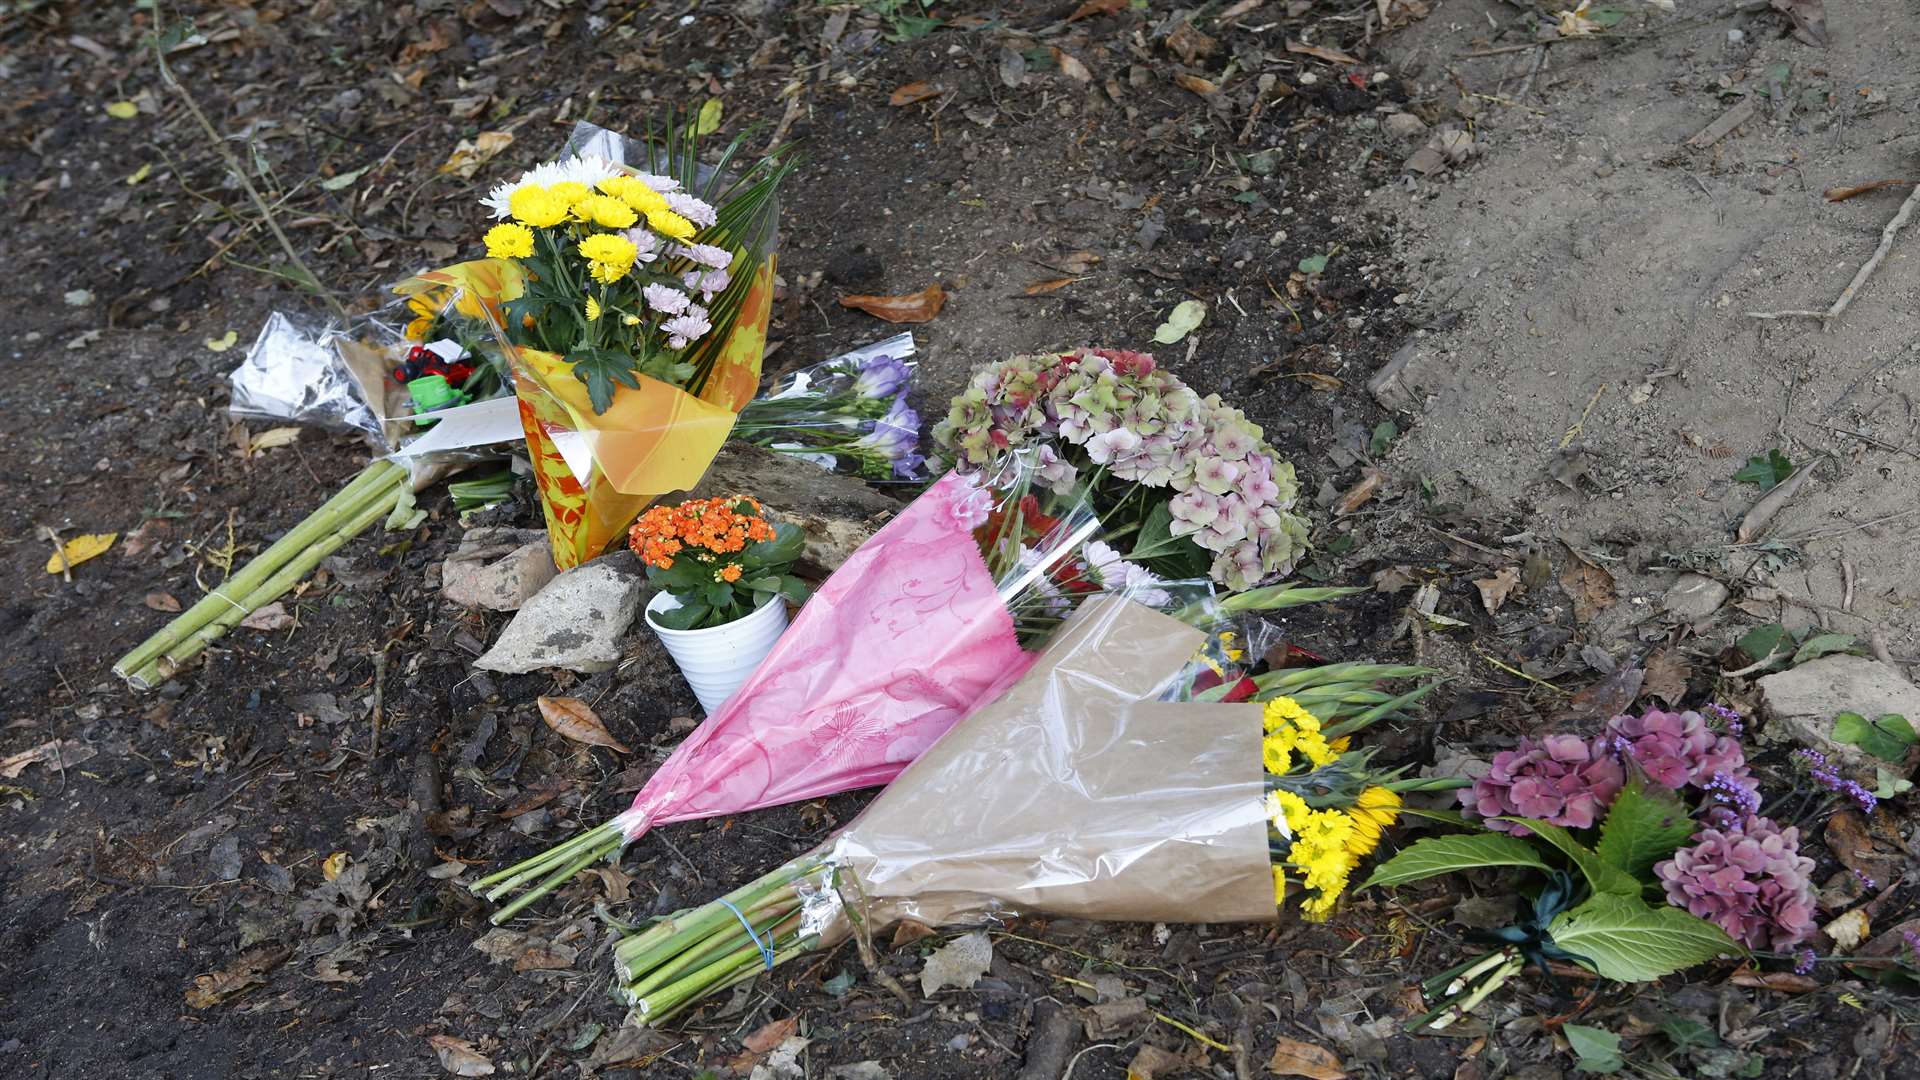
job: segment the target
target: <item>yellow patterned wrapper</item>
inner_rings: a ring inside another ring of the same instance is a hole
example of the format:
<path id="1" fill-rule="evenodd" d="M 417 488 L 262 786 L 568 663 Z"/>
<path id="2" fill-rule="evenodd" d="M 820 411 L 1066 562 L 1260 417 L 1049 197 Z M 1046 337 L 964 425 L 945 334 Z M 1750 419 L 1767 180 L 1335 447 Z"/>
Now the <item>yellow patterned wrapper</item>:
<path id="1" fill-rule="evenodd" d="M 518 347 L 510 349 L 520 415 L 557 565 L 564 570 L 597 556 L 620 537 L 639 513 L 662 495 L 695 487 L 730 433 L 737 415 L 757 390 L 771 312 L 775 264 L 770 254 L 760 265 L 739 316 L 701 393 L 697 397 L 669 384 L 642 376 L 640 390 L 620 386 L 608 411 L 595 415 L 585 389 L 558 354 Z M 478 299 L 498 327 L 501 305 L 520 296 L 523 284 L 519 265 L 487 258 L 422 274 L 399 287 L 402 293 L 451 284 Z M 575 475 L 554 439 L 582 435 L 592 458 L 586 477 Z"/>

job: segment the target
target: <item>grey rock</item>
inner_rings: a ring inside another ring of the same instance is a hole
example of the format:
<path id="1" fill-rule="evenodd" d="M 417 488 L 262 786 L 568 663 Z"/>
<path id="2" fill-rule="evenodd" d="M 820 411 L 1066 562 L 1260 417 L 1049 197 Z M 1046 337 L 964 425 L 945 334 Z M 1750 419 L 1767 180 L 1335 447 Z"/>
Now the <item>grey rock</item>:
<path id="1" fill-rule="evenodd" d="M 690 497 L 705 498 L 723 495 L 747 495 L 758 499 L 774 519 L 799 525 L 807 534 L 801 570 L 823 575 L 836 569 L 882 525 L 901 509 L 902 504 L 855 478 L 835 474 L 815 464 L 744 443 L 730 442 L 725 446 Z"/>
<path id="2" fill-rule="evenodd" d="M 621 552 L 592 561 L 560 574 L 526 602 L 490 649 L 475 661 L 476 668 L 513 675 L 554 667 L 585 673 L 611 670 L 622 657 L 621 641 L 639 611 L 646 583 L 640 563 L 630 552 Z"/>
<path id="3" fill-rule="evenodd" d="M 1835 743 L 1830 736 L 1834 715 L 1849 711 L 1870 717 L 1893 713 L 1920 720 L 1920 688 L 1907 681 L 1897 670 L 1879 661 L 1836 653 L 1760 679 L 1764 740 L 1799 744 L 1851 760 L 1864 760 L 1864 756 L 1855 746 Z"/>
<path id="4" fill-rule="evenodd" d="M 1428 131 L 1428 127 L 1420 118 L 1409 113 L 1394 113 L 1386 116 L 1382 121 L 1382 126 L 1386 132 L 1397 137 L 1410 139 L 1420 137 Z"/>
<path id="5" fill-rule="evenodd" d="M 1677 618 L 1690 622 L 1705 618 L 1719 609 L 1729 599 L 1730 589 L 1717 580 L 1700 575 L 1688 573 L 1681 575 L 1667 591 L 1663 603 L 1665 610 Z"/>
<path id="6" fill-rule="evenodd" d="M 1407 381 L 1407 371 L 1416 357 L 1416 343 L 1408 342 L 1396 351 L 1387 363 L 1368 379 L 1367 389 L 1383 407 L 1400 412 L 1418 412 L 1420 401 Z"/>
<path id="7" fill-rule="evenodd" d="M 483 527 L 471 529 L 463 536 L 459 548 L 446 559 L 441 569 L 441 592 L 446 599 L 463 607 L 501 611 L 516 611 L 557 576 L 546 531 Z"/>

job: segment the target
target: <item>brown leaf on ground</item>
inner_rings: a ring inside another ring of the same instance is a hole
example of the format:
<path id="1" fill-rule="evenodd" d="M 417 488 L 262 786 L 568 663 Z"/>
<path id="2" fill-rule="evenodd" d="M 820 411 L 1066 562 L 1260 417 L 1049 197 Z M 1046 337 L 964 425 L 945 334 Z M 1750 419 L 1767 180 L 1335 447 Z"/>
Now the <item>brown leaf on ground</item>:
<path id="1" fill-rule="evenodd" d="M 1637 697 L 1646 675 L 1645 668 L 1626 663 L 1605 679 L 1575 694 L 1570 701 L 1565 718 L 1576 720 L 1604 721 L 1625 712 Z"/>
<path id="2" fill-rule="evenodd" d="M 1176 84 L 1189 91 L 1203 97 L 1213 95 L 1218 92 L 1218 86 L 1208 79 L 1184 73 L 1178 73 L 1173 77 Z"/>
<path id="3" fill-rule="evenodd" d="M 1573 605 L 1576 621 L 1583 624 L 1589 622 L 1601 611 L 1614 605 L 1616 598 L 1614 578 L 1607 570 L 1583 560 L 1568 547 L 1569 559 L 1559 574 L 1559 582 Z"/>
<path id="4" fill-rule="evenodd" d="M 27 750 L 18 752 L 0 760 L 0 778 L 15 779 L 29 766 L 43 763 L 57 770 L 73 767 L 94 757 L 98 753 L 93 748 L 76 740 L 53 740 Z"/>
<path id="5" fill-rule="evenodd" d="M 1729 980 L 1732 985 L 1749 988 L 1765 989 L 1792 994 L 1801 994 L 1817 991 L 1821 984 L 1815 979 L 1789 971 L 1757 971 L 1751 968 L 1744 967 L 1732 975 Z"/>
<path id="6" fill-rule="evenodd" d="M 1199 1053 L 1180 1054 L 1149 1044 L 1143 1044 L 1127 1067 L 1126 1080 L 1168 1080 L 1186 1070 L 1206 1065 L 1205 1051 L 1194 1043 L 1188 1043 L 1189 1047 Z"/>
<path id="7" fill-rule="evenodd" d="M 461 139 L 447 160 L 437 171 L 442 174 L 452 174 L 462 179 L 471 179 L 482 166 L 514 142 L 514 134 L 503 131 L 483 131 L 472 140 Z"/>
<path id="8" fill-rule="evenodd" d="M 1321 59 L 1334 64 L 1353 66 L 1360 63 L 1359 59 L 1338 50 L 1289 40 L 1285 47 L 1287 52 Z"/>
<path id="9" fill-rule="evenodd" d="M 1093 267 L 1102 261 L 1102 257 L 1095 252 L 1083 249 L 1070 252 L 1051 262 L 1044 262 L 1040 264 L 1070 276 L 1083 276 L 1090 272 Z"/>
<path id="10" fill-rule="evenodd" d="M 1912 179 L 1897 178 L 1877 180 L 1857 185 L 1830 187 L 1823 192 L 1824 198 L 1830 202 L 1839 202 L 1878 190 L 1895 186 L 1910 186 L 1920 182 Z"/>
<path id="11" fill-rule="evenodd" d="M 462 1077 L 491 1076 L 497 1068 L 469 1042 L 446 1035 L 433 1035 L 427 1039 L 436 1053 L 443 1069 L 452 1075 Z"/>
<path id="12" fill-rule="evenodd" d="M 1641 689 L 1641 695 L 1659 698 L 1670 706 L 1678 704 L 1686 694 L 1691 673 L 1691 668 L 1674 649 L 1662 648 L 1650 655 L 1646 662 L 1646 677 Z"/>
<path id="13" fill-rule="evenodd" d="M 1268 1064 L 1268 1071 L 1276 1075 L 1305 1077 L 1309 1080 L 1345 1080 L 1346 1074 L 1338 1058 L 1329 1051 L 1315 1045 L 1281 1037 Z"/>
<path id="14" fill-rule="evenodd" d="M 570 946 L 536 940 L 515 957 L 513 968 L 516 972 L 539 970 L 567 970 L 573 968 L 579 952 Z"/>
<path id="15" fill-rule="evenodd" d="M 896 296 L 854 295 L 842 296 L 839 301 L 841 306 L 860 310 L 890 323 L 926 323 L 939 314 L 946 300 L 946 292 L 940 284 L 936 283 L 919 292 Z"/>
<path id="16" fill-rule="evenodd" d="M 797 1015 L 785 1019 L 769 1022 L 745 1037 L 742 1041 L 743 1048 L 756 1055 L 766 1055 L 797 1030 L 799 1019 Z"/>
<path id="17" fill-rule="evenodd" d="M 1884 876 L 1889 863 L 1877 849 L 1864 818 L 1856 811 L 1848 810 L 1834 815 L 1828 819 L 1824 831 L 1824 841 L 1836 860 L 1856 874 L 1875 880 Z"/>
<path id="18" fill-rule="evenodd" d="M 194 977 L 193 985 L 184 993 L 186 1003 L 194 1009 L 203 1010 L 223 1002 L 265 981 L 266 974 L 291 955 L 287 949 L 275 947 L 261 947 L 243 953 L 223 969 Z"/>
<path id="19" fill-rule="evenodd" d="M 1910 947 L 1907 934 L 1920 934 L 1920 917 L 1907 920 L 1879 933 L 1856 952 L 1863 957 L 1881 957 L 1890 956 L 1907 951 Z"/>
<path id="20" fill-rule="evenodd" d="M 176 613 L 182 611 L 182 606 L 179 600 L 170 594 L 163 592 L 150 592 L 144 595 L 143 604 L 150 609 L 163 612 Z"/>
<path id="21" fill-rule="evenodd" d="M 934 935 L 936 931 L 924 923 L 911 919 L 904 919 L 897 925 L 890 946 L 896 949 Z"/>
<path id="22" fill-rule="evenodd" d="M 1126 10 L 1131 0 L 1084 0 L 1068 17 L 1066 21 L 1070 23 L 1081 19 L 1099 15 L 1111 15 Z"/>
<path id="23" fill-rule="evenodd" d="M 889 106 L 902 107 L 938 97 L 949 91 L 944 87 L 924 81 L 916 81 L 900 86 L 891 92 L 888 101 Z"/>
<path id="24" fill-rule="evenodd" d="M 575 698 L 542 696 L 537 699 L 538 708 L 547 725 L 561 735 L 576 742 L 609 748 L 621 753 L 630 753 L 629 748 L 612 737 L 596 714 L 583 702 Z"/>
<path id="25" fill-rule="evenodd" d="M 1023 295 L 1032 296 L 1048 294 L 1074 283 L 1080 279 L 1076 277 L 1063 277 L 1036 282 L 1026 287 L 1023 291 Z"/>
<path id="26" fill-rule="evenodd" d="M 1508 600 L 1520 586 L 1520 573 L 1517 567 L 1509 566 L 1499 570 L 1490 578 L 1474 580 L 1474 583 L 1480 594 L 1485 610 L 1490 614 L 1495 614 Z"/>
<path id="27" fill-rule="evenodd" d="M 292 625 L 294 621 L 281 602 L 275 602 L 257 609 L 242 619 L 239 625 L 243 628 L 269 632 L 284 629 Z"/>
<path id="28" fill-rule="evenodd" d="M 1087 83 L 1092 80 L 1092 73 L 1082 62 L 1070 54 L 1057 47 L 1052 47 L 1052 54 L 1061 72 L 1068 77 L 1078 82 Z"/>
<path id="29" fill-rule="evenodd" d="M 1194 66 L 1197 61 L 1210 55 L 1216 50 L 1218 44 L 1216 39 L 1198 30 L 1189 19 L 1182 22 L 1169 33 L 1166 39 L 1167 48 L 1178 56 L 1185 65 Z"/>
<path id="30" fill-rule="evenodd" d="M 1352 514 L 1373 497 L 1384 484 L 1386 477 L 1384 471 L 1371 467 L 1364 469 L 1363 478 L 1341 496 L 1334 508 L 1335 516 L 1344 516 Z"/>

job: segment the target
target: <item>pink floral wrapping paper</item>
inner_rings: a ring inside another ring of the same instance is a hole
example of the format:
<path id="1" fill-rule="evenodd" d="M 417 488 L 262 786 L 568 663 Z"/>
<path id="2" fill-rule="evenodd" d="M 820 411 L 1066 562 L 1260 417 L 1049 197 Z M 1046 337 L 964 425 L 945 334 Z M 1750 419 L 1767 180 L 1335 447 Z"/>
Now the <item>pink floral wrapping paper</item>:
<path id="1" fill-rule="evenodd" d="M 810 599 L 760 667 L 718 713 L 701 723 L 647 782 L 628 811 L 615 820 L 630 841 L 655 824 L 725 815 L 886 784 L 965 715 L 1018 680 L 1035 660 L 1017 644 L 1014 626 L 970 529 L 979 522 L 981 490 L 951 473 L 934 484 L 849 558 Z"/>

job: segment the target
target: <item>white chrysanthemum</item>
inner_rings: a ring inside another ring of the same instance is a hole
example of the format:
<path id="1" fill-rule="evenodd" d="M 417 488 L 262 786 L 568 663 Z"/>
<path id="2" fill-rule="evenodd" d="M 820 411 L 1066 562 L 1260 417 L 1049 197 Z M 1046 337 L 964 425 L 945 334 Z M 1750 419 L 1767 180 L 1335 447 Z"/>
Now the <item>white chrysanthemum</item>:
<path id="1" fill-rule="evenodd" d="M 495 186 L 481 201 L 498 220 L 510 216 L 509 202 L 512 192 L 527 184 L 546 186 L 565 181 L 577 182 L 589 188 L 622 171 L 616 166 L 602 157 L 577 155 L 573 157 L 538 165 L 512 181 Z"/>
<path id="2" fill-rule="evenodd" d="M 710 204 L 687 193 L 679 191 L 667 191 L 662 194 L 672 210 L 691 221 L 698 227 L 705 228 L 713 226 L 717 219 L 716 211 Z"/>
<path id="3" fill-rule="evenodd" d="M 643 173 L 635 173 L 635 178 L 662 195 L 679 191 L 681 187 L 680 182 L 672 177 Z"/>

